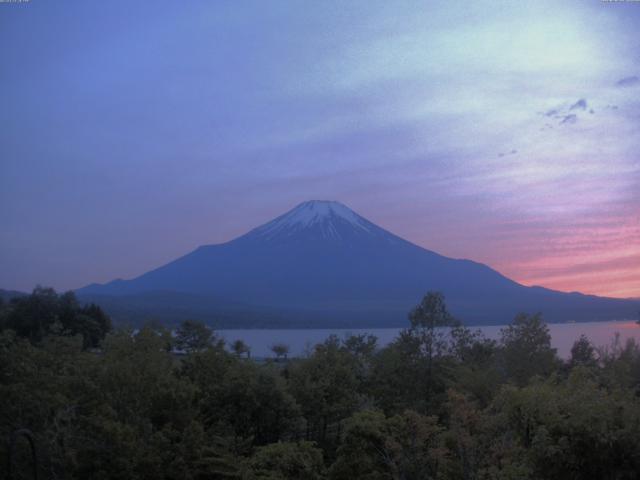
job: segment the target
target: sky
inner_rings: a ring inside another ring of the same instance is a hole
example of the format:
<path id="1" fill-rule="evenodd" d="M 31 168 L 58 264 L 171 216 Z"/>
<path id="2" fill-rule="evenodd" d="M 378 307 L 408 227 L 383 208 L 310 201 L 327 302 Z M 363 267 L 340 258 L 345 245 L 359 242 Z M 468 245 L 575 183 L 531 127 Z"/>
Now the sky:
<path id="1" fill-rule="evenodd" d="M 522 284 L 617 297 L 640 297 L 640 2 L 530 0 L 297 2 L 293 1 L 137 1 L 31 0 L 24 3 L 0 3 L 0 288 L 30 290 L 38 283 L 64 290 L 119 278 L 132 278 L 203 245 L 225 242 L 309 199 L 338 200 L 377 224 L 417 244 L 447 256 L 481 261 Z"/>

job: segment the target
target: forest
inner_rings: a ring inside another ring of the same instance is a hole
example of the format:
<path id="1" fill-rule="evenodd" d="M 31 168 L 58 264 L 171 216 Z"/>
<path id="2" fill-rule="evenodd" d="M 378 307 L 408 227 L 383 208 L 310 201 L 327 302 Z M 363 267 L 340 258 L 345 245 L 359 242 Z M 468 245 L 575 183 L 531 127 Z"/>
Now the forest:
<path id="1" fill-rule="evenodd" d="M 31 295 L 0 302 L 0 439 L 0 471 L 15 478 L 32 478 L 29 442 L 18 437 L 9 456 L 11 433 L 24 428 L 32 433 L 37 455 L 38 479 L 74 479 L 413 480 L 434 479 L 636 479 L 640 470 L 640 346 L 632 340 L 623 343 L 614 335 L 610 345 L 596 348 L 585 336 L 575 342 L 569 359 L 560 359 L 551 345 L 549 331 L 540 314 L 518 314 L 496 342 L 462 325 L 449 315 L 443 295 L 430 291 L 408 315 L 407 326 L 393 343 L 381 348 L 373 336 L 330 337 L 301 358 L 288 358 L 286 345 L 274 345 L 274 358 L 252 358 L 249 347 L 240 340 L 229 346 L 204 323 L 186 320 L 173 332 L 153 321 L 138 329 L 112 326 L 109 317 L 96 305 L 81 305 L 72 293 L 61 294 L 40 286 Z"/>

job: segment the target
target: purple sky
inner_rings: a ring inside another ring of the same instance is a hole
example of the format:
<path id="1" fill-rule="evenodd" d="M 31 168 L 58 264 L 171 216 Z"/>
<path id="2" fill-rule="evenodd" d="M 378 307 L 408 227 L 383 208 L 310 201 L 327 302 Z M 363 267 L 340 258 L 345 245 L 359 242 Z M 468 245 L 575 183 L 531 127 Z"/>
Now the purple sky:
<path id="1" fill-rule="evenodd" d="M 617 296 L 640 296 L 640 34 L 640 3 L 588 1 L 363 2 L 57 1 L 32 0 L 23 4 L 0 3 L 0 288 L 28 290 L 38 283 L 62 289 L 135 276 L 202 245 L 226 241 L 310 198 L 339 200 L 386 229 L 439 253 L 481 261 L 522 283 Z"/>

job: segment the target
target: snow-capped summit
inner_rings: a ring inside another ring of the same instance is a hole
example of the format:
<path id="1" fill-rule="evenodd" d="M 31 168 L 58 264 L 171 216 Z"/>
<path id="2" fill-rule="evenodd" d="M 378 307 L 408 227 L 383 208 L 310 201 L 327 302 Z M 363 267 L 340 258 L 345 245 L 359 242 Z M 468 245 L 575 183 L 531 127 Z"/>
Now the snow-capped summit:
<path id="1" fill-rule="evenodd" d="M 343 204 L 337 201 L 315 200 L 310 200 L 302 203 L 281 217 L 286 224 L 293 225 L 307 226 L 319 222 L 336 217 L 343 219 L 350 223 L 354 226 L 367 229 L 365 220 Z"/>
<path id="2" fill-rule="evenodd" d="M 365 219 L 340 202 L 323 200 L 311 200 L 300 204 L 281 216 L 253 230 L 250 235 L 270 239 L 283 236 L 287 237 L 306 230 L 313 230 L 314 234 L 319 238 L 339 239 L 352 235 L 353 230 L 369 234 L 380 233 L 381 229 Z"/>

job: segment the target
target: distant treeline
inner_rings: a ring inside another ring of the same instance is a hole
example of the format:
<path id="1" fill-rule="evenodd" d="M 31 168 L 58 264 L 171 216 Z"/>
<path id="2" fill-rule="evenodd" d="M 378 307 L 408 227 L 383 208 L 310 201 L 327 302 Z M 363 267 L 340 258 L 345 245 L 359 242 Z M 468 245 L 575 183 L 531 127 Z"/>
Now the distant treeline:
<path id="1" fill-rule="evenodd" d="M 37 288 L 31 295 L 0 302 L 0 462 L 8 458 L 6 439 L 17 429 L 29 429 L 35 437 L 41 479 L 187 479 L 344 480 L 503 479 L 637 479 L 640 471 L 640 346 L 631 339 L 623 345 L 615 337 L 609 347 L 596 350 L 585 336 L 575 342 L 569 361 L 560 360 L 550 345 L 549 331 L 539 315 L 519 314 L 495 342 L 457 323 L 449 314 L 442 296 L 431 291 L 409 315 L 409 326 L 389 345 L 380 349 L 374 336 L 329 337 L 304 358 L 287 359 L 287 345 L 274 345 L 274 359 L 255 362 L 242 340 L 226 346 L 206 324 L 185 320 L 173 335 L 166 327 L 150 324 L 139 330 L 112 329 L 110 320 L 97 305 L 80 305 L 71 293 L 59 295 L 50 289 Z M 29 474 L 27 442 L 17 442 L 13 472 Z M 0 463 L 0 473 L 9 471 Z"/>

